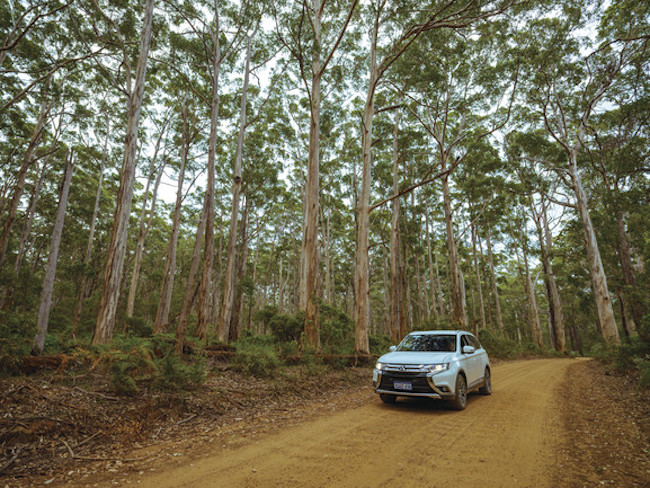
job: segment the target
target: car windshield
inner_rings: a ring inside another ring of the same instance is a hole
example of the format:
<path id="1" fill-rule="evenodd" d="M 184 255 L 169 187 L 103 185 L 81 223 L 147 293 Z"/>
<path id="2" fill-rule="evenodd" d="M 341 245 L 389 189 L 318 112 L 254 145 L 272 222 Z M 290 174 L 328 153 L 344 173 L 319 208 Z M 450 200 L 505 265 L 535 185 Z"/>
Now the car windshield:
<path id="1" fill-rule="evenodd" d="M 456 336 L 448 335 L 414 334 L 416 335 L 409 335 L 404 338 L 397 348 L 398 351 L 438 352 L 456 352 Z"/>

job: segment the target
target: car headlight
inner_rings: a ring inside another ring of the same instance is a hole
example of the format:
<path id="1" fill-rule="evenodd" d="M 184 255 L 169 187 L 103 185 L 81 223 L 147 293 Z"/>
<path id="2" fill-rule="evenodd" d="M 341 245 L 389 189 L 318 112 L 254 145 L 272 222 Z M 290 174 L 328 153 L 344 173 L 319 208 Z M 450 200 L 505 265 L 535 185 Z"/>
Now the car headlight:
<path id="1" fill-rule="evenodd" d="M 375 366 L 375 370 L 376 369 L 380 371 L 383 369 L 384 365 L 382 364 L 383 363 L 377 362 Z"/>
<path id="2" fill-rule="evenodd" d="M 440 373 L 449 369 L 449 363 L 443 363 L 439 364 L 435 364 L 427 365 L 425 367 L 430 373 L 435 374 L 436 374 Z"/>

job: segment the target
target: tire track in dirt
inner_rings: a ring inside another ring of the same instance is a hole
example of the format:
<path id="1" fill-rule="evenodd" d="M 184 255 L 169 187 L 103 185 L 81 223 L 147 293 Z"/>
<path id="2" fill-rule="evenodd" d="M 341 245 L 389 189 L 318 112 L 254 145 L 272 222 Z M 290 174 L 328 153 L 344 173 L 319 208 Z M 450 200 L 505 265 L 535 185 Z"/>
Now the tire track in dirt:
<path id="1" fill-rule="evenodd" d="M 551 359 L 515 362 L 499 365 L 493 369 L 493 396 L 471 395 L 466 411 L 449 411 L 441 402 L 418 399 L 403 399 L 392 405 L 383 405 L 375 394 L 367 393 L 368 403 L 360 407 L 318 418 L 238 447 L 217 449 L 185 465 L 142 474 L 136 482 L 141 486 L 159 488 L 180 486 L 193 487 L 319 487 L 330 486 L 369 487 L 446 487 L 450 486 L 483 487 L 552 487 L 550 475 L 557 461 L 556 445 L 562 440 L 563 432 L 559 421 L 557 389 L 574 359 Z"/>

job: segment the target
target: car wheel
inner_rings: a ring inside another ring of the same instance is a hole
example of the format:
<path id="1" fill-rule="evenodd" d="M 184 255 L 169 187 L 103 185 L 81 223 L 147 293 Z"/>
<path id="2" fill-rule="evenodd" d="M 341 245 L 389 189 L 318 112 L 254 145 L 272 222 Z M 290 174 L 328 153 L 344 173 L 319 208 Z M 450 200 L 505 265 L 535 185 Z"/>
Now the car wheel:
<path id="1" fill-rule="evenodd" d="M 486 367 L 483 386 L 479 389 L 479 393 L 483 395 L 491 395 L 492 392 L 491 377 L 490 369 Z"/>
<path id="2" fill-rule="evenodd" d="M 451 403 L 452 408 L 458 410 L 462 410 L 466 408 L 467 402 L 467 385 L 464 376 L 459 374 L 457 377 L 455 390 L 456 394 L 454 399 Z"/>
<path id="3" fill-rule="evenodd" d="M 380 394 L 380 398 L 384 404 L 392 404 L 396 402 L 396 396 L 394 395 L 384 394 Z"/>

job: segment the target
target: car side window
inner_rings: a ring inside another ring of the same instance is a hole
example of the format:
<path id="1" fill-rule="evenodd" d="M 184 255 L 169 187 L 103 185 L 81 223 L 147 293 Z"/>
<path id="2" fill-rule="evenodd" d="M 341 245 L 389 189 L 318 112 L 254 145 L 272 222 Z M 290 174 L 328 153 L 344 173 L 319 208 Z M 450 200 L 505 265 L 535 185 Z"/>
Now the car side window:
<path id="1" fill-rule="evenodd" d="M 463 347 L 466 346 L 470 345 L 469 340 L 468 342 L 468 337 L 467 335 L 463 335 L 462 337 L 461 335 L 461 351 Z"/>
<path id="2" fill-rule="evenodd" d="M 471 345 L 477 349 L 477 350 L 481 348 L 480 341 L 479 343 L 478 339 L 472 336 L 467 336 Z"/>

